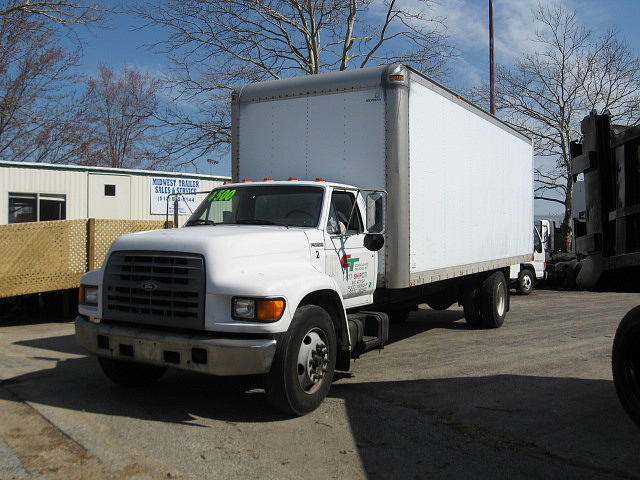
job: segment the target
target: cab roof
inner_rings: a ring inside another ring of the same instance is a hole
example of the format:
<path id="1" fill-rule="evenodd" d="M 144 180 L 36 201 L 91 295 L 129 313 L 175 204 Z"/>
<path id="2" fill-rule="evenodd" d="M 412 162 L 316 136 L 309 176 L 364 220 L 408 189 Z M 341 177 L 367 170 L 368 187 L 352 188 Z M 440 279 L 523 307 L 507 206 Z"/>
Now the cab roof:
<path id="1" fill-rule="evenodd" d="M 243 181 L 231 183 L 227 183 L 216 187 L 217 189 L 222 188 L 252 186 L 307 186 L 340 188 L 352 190 L 358 190 L 356 186 L 321 180 L 312 181 L 308 180 L 266 180 L 261 181 Z"/>

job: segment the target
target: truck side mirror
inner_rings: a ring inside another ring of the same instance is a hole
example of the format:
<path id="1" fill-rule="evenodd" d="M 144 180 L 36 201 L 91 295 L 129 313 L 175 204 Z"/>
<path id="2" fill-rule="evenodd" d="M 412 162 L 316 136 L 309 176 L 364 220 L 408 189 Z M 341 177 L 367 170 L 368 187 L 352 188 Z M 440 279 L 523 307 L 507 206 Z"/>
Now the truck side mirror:
<path id="1" fill-rule="evenodd" d="M 364 245 L 368 250 L 373 251 L 379 251 L 384 245 L 384 235 L 380 234 L 367 233 L 364 238 Z"/>
<path id="2" fill-rule="evenodd" d="M 385 192 L 377 191 L 373 191 L 366 196 L 366 228 L 368 233 L 375 234 L 380 234 L 384 233 L 386 225 L 385 216 L 386 200 L 386 196 Z"/>

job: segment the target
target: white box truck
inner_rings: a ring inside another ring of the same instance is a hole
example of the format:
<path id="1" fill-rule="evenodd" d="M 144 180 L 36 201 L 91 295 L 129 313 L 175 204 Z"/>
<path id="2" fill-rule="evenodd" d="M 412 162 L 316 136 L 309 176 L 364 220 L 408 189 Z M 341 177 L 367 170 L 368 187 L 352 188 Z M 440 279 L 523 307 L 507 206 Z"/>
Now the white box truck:
<path id="1" fill-rule="evenodd" d="M 512 265 L 510 269 L 510 281 L 511 285 L 519 295 L 529 295 L 533 290 L 536 283 L 546 280 L 547 276 L 546 268 L 547 260 L 550 250 L 550 238 L 549 233 L 551 224 L 550 220 L 542 219 L 544 220 L 537 221 L 533 228 L 533 242 L 534 248 L 532 260 L 529 262 Z"/>
<path id="2" fill-rule="evenodd" d="M 532 260 L 532 146 L 530 140 L 487 113 L 405 65 L 386 66 L 254 84 L 236 91 L 232 97 L 233 182 L 212 190 L 183 228 L 125 235 L 115 240 L 101 269 L 84 274 L 76 330 L 78 342 L 97 356 L 107 377 L 123 385 L 137 384 L 159 378 L 168 366 L 220 375 L 262 374 L 267 398 L 276 408 L 297 416 L 315 409 L 328 393 L 334 370 L 349 370 L 350 360 L 374 348 L 382 348 L 388 337 L 389 320 L 403 320 L 411 309 L 424 302 L 439 310 L 461 302 L 468 325 L 478 328 L 501 327 L 509 307 L 508 278 L 510 265 Z"/>

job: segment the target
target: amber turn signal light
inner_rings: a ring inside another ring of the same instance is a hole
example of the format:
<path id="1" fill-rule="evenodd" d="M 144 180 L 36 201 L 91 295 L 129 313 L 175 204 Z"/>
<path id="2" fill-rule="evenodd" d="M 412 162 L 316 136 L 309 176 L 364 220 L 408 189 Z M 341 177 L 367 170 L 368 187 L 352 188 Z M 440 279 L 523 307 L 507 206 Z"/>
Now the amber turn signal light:
<path id="1" fill-rule="evenodd" d="M 256 320 L 263 321 L 275 321 L 279 320 L 282 316 L 284 312 L 285 306 L 285 301 L 282 299 L 277 299 L 273 300 L 260 300 L 256 302 Z"/>

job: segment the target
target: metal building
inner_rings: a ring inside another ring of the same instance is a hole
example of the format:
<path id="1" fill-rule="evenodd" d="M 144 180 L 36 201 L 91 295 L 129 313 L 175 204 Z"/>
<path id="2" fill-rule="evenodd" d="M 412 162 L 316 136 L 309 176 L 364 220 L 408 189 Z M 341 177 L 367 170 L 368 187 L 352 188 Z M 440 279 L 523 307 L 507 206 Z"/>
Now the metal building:
<path id="1" fill-rule="evenodd" d="M 0 224 L 53 220 L 94 218 L 144 220 L 163 220 L 167 210 L 167 195 L 171 193 L 183 193 L 179 210 L 181 223 L 186 219 L 202 199 L 202 195 L 196 195 L 195 192 L 208 191 L 224 182 L 228 177 L 183 173 L 36 163 L 0 161 Z M 173 215 L 173 205 L 170 201 L 169 214 Z"/>

